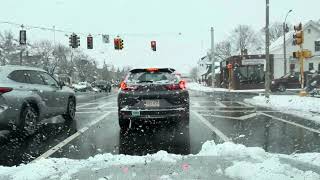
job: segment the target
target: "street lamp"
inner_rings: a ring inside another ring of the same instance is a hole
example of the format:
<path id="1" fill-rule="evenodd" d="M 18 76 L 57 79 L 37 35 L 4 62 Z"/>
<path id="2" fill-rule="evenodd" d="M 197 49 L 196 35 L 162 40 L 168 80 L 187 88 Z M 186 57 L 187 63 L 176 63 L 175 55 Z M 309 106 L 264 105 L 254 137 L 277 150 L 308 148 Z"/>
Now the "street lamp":
<path id="1" fill-rule="evenodd" d="M 287 64 L 286 49 L 286 33 L 287 29 L 286 26 L 286 22 L 288 15 L 294 10 L 289 10 L 286 15 L 283 25 L 283 36 L 284 38 L 283 45 L 284 61 L 284 75 L 287 74 Z"/>

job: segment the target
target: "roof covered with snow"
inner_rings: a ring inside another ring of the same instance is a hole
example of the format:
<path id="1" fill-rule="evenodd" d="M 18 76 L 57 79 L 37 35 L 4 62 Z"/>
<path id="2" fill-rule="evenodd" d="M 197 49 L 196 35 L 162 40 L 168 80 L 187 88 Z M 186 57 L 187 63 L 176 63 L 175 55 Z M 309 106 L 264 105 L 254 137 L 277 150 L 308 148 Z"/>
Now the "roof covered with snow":
<path id="1" fill-rule="evenodd" d="M 270 51 L 276 50 L 280 48 L 282 48 L 283 44 L 283 39 L 284 37 L 282 36 L 280 37 L 270 45 Z M 294 31 L 289 31 L 291 32 L 286 33 L 286 44 L 287 42 L 291 42 L 293 41 L 293 37 Z"/>
<path id="2" fill-rule="evenodd" d="M 278 49 L 282 48 L 283 44 L 283 36 L 280 37 L 270 45 L 270 51 L 274 51 Z M 311 26 L 318 30 L 319 32 L 320 30 L 320 19 L 318 22 L 310 20 L 310 21 L 305 24 L 304 27 L 305 28 Z M 293 41 L 293 37 L 294 31 L 289 31 L 291 32 L 286 33 L 286 43 L 291 42 Z"/>

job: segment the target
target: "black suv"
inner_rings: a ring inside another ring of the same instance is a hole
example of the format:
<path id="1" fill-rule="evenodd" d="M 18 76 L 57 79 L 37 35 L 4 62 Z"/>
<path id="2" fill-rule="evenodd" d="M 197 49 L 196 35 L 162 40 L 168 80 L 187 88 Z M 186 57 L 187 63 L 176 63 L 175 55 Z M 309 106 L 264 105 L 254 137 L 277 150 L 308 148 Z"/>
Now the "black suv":
<path id="1" fill-rule="evenodd" d="M 91 86 L 96 87 L 103 91 L 107 92 L 111 92 L 111 84 L 109 82 L 102 80 L 98 80 L 100 81 L 96 81 L 91 84 L 93 85 Z"/>
<path id="2" fill-rule="evenodd" d="M 145 122 L 160 122 L 163 120 L 172 119 L 180 124 L 187 126 L 189 123 L 189 94 L 186 89 L 185 82 L 175 75 L 175 70 L 170 68 L 164 68 L 160 69 L 156 68 L 149 68 L 145 69 L 132 69 L 120 85 L 120 90 L 118 96 L 118 107 L 119 123 L 121 130 L 126 130 L 132 122 L 136 122 L 140 123 Z"/>

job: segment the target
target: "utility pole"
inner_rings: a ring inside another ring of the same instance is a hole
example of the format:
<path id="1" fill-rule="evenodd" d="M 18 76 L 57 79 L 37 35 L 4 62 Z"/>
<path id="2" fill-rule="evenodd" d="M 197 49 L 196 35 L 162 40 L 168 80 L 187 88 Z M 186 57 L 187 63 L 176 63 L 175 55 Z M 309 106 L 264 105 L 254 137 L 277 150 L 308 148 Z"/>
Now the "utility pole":
<path id="1" fill-rule="evenodd" d="M 284 61 L 284 75 L 288 74 L 287 73 L 287 63 L 286 48 L 286 35 L 287 29 L 286 22 L 288 15 L 293 11 L 291 10 L 290 9 L 286 15 L 285 19 L 283 23 L 283 34 L 284 38 L 283 45 Z"/>
<path id="2" fill-rule="evenodd" d="M 284 38 L 283 42 L 283 46 L 284 60 L 284 75 L 288 74 L 287 73 L 287 65 L 286 50 L 286 24 L 284 21 L 283 26 L 283 34 Z"/>
<path id="3" fill-rule="evenodd" d="M 265 53 L 266 61 L 266 67 L 265 84 L 265 97 L 269 99 L 270 93 L 270 77 L 271 73 L 270 72 L 270 62 L 269 49 L 270 39 L 269 30 L 269 0 L 266 0 L 266 25 L 265 29 L 266 37 L 266 55 Z"/>
<path id="4" fill-rule="evenodd" d="M 212 86 L 214 89 L 215 85 L 215 58 L 214 53 L 215 55 L 214 46 L 214 29 L 215 28 L 211 27 L 211 51 L 210 55 L 212 62 L 212 70 L 211 74 L 212 80 Z"/>

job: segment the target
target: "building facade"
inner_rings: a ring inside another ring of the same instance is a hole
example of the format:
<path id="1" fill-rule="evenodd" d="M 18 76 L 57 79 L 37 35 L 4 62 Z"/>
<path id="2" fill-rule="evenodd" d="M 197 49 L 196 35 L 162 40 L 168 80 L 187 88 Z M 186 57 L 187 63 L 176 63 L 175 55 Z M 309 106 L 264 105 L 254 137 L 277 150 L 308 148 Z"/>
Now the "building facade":
<path id="1" fill-rule="evenodd" d="M 309 21 L 303 26 L 304 34 L 304 41 L 303 48 L 312 51 L 312 57 L 304 61 L 304 71 L 310 71 L 312 70 L 320 72 L 320 21 Z M 285 68 L 283 48 L 283 36 L 270 45 L 270 53 L 274 55 L 274 78 L 279 78 L 285 74 L 284 71 Z M 300 65 L 299 60 L 293 57 L 293 52 L 298 51 L 300 47 L 293 45 L 293 37 L 294 31 L 289 31 L 291 32 L 286 33 L 286 45 L 287 73 L 292 72 L 300 72 Z"/>

